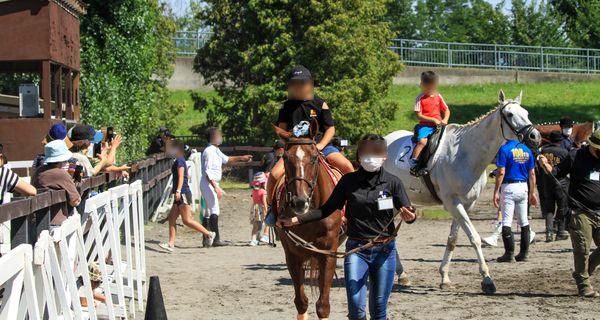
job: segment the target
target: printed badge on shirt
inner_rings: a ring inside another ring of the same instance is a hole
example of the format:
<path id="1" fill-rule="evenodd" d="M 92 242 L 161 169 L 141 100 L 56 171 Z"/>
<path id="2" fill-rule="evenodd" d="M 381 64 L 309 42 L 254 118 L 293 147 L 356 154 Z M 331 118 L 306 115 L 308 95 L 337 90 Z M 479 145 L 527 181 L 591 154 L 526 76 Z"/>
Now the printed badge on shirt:
<path id="1" fill-rule="evenodd" d="M 313 118 L 317 117 L 317 113 L 316 110 L 312 109 L 310 111 L 310 117 Z"/>
<path id="2" fill-rule="evenodd" d="M 600 172 L 598 171 L 592 171 L 590 174 L 590 180 L 593 181 L 600 181 Z"/>

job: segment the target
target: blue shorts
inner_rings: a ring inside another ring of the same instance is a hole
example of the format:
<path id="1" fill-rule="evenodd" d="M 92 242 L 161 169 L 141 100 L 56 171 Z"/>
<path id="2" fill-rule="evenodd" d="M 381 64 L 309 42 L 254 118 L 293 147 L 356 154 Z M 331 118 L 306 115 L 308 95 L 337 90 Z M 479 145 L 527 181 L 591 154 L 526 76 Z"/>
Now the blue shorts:
<path id="1" fill-rule="evenodd" d="M 332 145 L 327 145 L 322 151 L 323 155 L 326 157 L 331 154 L 334 153 L 339 153 L 340 151 L 338 148 Z"/>
<path id="2" fill-rule="evenodd" d="M 418 141 L 422 139 L 426 139 L 430 136 L 436 131 L 436 127 L 429 126 L 421 124 L 417 124 L 414 128 L 415 136 L 416 140 Z"/>

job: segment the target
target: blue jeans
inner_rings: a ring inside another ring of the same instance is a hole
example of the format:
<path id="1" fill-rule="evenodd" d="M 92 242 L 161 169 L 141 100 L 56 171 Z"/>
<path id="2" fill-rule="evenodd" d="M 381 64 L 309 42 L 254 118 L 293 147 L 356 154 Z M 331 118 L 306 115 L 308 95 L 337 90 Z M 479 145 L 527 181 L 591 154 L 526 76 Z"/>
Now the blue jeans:
<path id="1" fill-rule="evenodd" d="M 344 268 L 345 276 L 345 281 L 348 303 L 348 318 L 352 320 L 357 319 L 366 319 L 366 314 L 367 284 L 369 288 L 369 313 L 372 320 L 387 320 L 387 303 L 393 287 L 396 264 L 396 254 L 395 241 L 392 241 L 385 245 L 375 247 L 355 253 L 345 258 Z M 351 250 L 365 243 L 364 242 L 350 239 L 348 239 L 346 245 L 346 251 Z"/>

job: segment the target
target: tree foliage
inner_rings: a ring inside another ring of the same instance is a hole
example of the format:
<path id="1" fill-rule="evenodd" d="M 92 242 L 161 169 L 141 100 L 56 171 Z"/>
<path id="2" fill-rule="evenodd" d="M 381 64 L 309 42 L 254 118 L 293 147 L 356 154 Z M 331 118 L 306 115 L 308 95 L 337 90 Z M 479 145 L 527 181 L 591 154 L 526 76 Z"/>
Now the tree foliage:
<path id="1" fill-rule="evenodd" d="M 171 120 L 177 110 L 167 102 L 168 94 L 166 83 L 173 71 L 174 51 L 171 38 L 176 28 L 173 20 L 157 0 L 126 0 L 120 1 L 88 0 L 88 14 L 82 17 L 81 26 L 81 70 L 81 92 L 83 121 L 96 126 L 112 126 L 126 138 L 124 157 L 130 159 L 141 156 L 146 148 L 150 135 L 156 132 L 158 125 L 172 125 Z"/>
<path id="2" fill-rule="evenodd" d="M 512 0 L 511 17 L 511 22 L 512 44 L 536 46 L 564 46 L 568 44 L 567 38 L 564 32 L 562 18 L 554 8 L 549 4 L 543 1 L 536 3 L 535 1 L 527 3 L 525 0 Z"/>
<path id="3" fill-rule="evenodd" d="M 195 69 L 202 74 L 207 82 L 215 86 L 219 97 L 213 101 L 214 107 L 207 114 L 207 124 L 221 126 L 230 141 L 240 143 L 264 143 L 275 138 L 270 126 L 275 121 L 277 111 L 285 97 L 285 76 L 292 66 L 300 64 L 307 66 L 313 73 L 318 85 L 317 92 L 332 108 L 340 135 L 354 139 L 364 132 L 379 132 L 394 115 L 396 104 L 384 101 L 393 77 L 401 69 L 397 55 L 388 49 L 389 39 L 393 36 L 388 23 L 383 21 L 386 14 L 386 1 L 382 0 L 245 0 L 209 0 L 199 18 L 215 33 L 208 44 L 198 51 L 195 62 Z"/>
<path id="4" fill-rule="evenodd" d="M 566 30 L 569 37 L 574 44 L 581 47 L 594 48 L 600 48 L 600 0 L 553 0 L 553 4 L 557 11 L 563 15 L 566 23 Z"/>

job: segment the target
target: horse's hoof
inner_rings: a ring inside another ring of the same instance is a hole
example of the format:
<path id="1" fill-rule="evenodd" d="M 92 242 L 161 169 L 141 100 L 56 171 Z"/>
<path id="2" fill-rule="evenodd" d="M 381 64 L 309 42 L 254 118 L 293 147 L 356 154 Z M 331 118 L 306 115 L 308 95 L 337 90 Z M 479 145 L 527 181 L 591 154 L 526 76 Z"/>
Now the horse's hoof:
<path id="1" fill-rule="evenodd" d="M 481 284 L 483 293 L 487 295 L 491 295 L 496 293 L 496 287 L 491 277 L 485 277 L 482 282 Z"/>
<path id="2" fill-rule="evenodd" d="M 453 290 L 457 288 L 450 282 L 447 282 L 445 283 L 440 284 L 440 289 L 443 290 Z"/>

